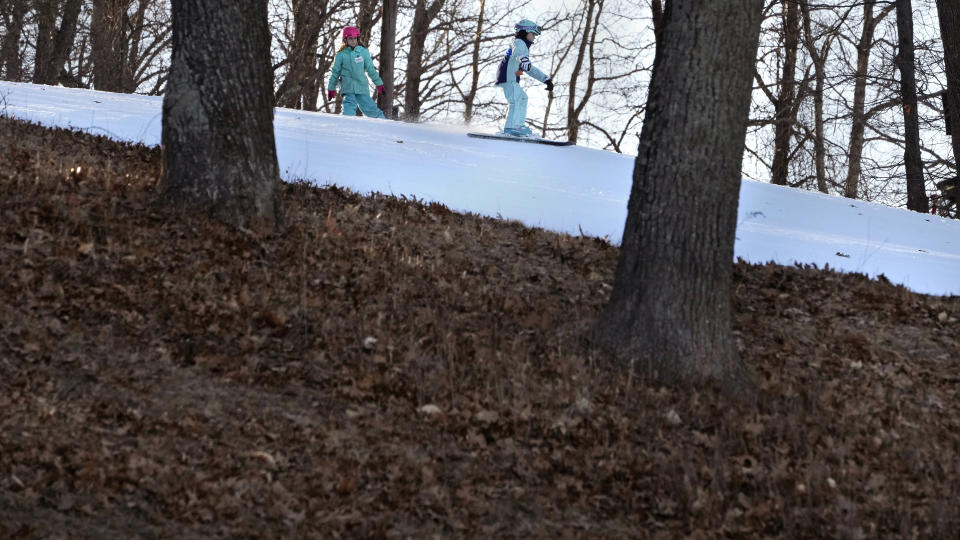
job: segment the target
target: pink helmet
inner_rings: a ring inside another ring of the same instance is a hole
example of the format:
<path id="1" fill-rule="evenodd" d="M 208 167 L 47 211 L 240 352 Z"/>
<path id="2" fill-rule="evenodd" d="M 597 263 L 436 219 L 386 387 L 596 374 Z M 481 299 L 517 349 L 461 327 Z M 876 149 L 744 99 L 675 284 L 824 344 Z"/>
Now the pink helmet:
<path id="1" fill-rule="evenodd" d="M 350 26 L 348 26 L 343 29 L 343 39 L 345 40 L 352 37 L 355 38 L 360 38 L 360 32 L 358 28 Z"/>

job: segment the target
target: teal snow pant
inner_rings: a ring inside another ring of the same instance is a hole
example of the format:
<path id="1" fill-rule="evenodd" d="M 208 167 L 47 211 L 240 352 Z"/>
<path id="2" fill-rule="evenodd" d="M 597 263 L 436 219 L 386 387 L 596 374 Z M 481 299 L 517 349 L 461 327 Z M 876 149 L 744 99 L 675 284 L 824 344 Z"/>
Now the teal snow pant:
<path id="1" fill-rule="evenodd" d="M 509 108 L 505 124 L 505 129 L 520 129 L 526 126 L 527 95 L 520 85 L 514 82 L 508 82 L 500 85 L 508 102 Z"/>
<path id="2" fill-rule="evenodd" d="M 377 106 L 375 102 L 370 96 L 365 93 L 347 93 L 343 94 L 342 111 L 342 115 L 352 116 L 356 116 L 358 107 L 365 117 L 374 118 L 384 118 L 385 116 Z"/>

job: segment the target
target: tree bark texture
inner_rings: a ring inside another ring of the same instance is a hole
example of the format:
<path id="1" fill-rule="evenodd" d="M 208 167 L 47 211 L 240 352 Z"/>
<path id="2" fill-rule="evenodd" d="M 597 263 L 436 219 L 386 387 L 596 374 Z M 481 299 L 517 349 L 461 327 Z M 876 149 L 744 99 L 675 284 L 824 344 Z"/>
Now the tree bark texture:
<path id="1" fill-rule="evenodd" d="M 20 41 L 23 34 L 23 24 L 28 6 L 26 0 L 12 0 L 4 5 L 1 13 L 3 24 L 6 30 L 0 43 L 0 69 L 5 80 L 20 82 L 23 69 L 20 56 Z"/>
<path id="2" fill-rule="evenodd" d="M 379 97 L 378 105 L 387 117 L 396 120 L 394 109 L 395 92 L 394 73 L 396 50 L 396 37 L 398 6 L 398 0 L 383 0 L 382 7 L 383 11 L 381 17 L 381 37 L 380 60 L 379 64 L 381 77 L 384 83 L 384 94 Z"/>
<path id="3" fill-rule="evenodd" d="M 907 209 L 924 213 L 929 213 L 929 201 L 926 194 L 920 145 L 919 117 L 917 107 L 917 90 L 915 76 L 915 62 L 912 1 L 908 0 L 896 0 L 896 12 L 899 50 L 897 57 L 898 66 L 901 76 L 900 83 L 904 123 L 905 145 L 904 155 L 907 193 Z"/>
<path id="4" fill-rule="evenodd" d="M 308 103 L 304 100 L 310 80 L 316 77 L 315 68 L 319 38 L 321 31 L 326 2 L 318 6 L 316 2 L 308 0 L 294 0 L 292 6 L 294 25 L 294 35 L 288 56 L 289 68 L 276 93 L 276 106 L 314 110 L 317 105 Z"/>
<path id="5" fill-rule="evenodd" d="M 465 104 L 464 117 L 465 123 L 470 124 L 473 116 L 474 103 L 479 87 L 480 67 L 480 56 L 481 42 L 485 20 L 485 0 L 480 0 L 479 4 L 476 30 L 472 47 L 472 59 L 470 77 L 470 87 L 464 99 Z"/>
<path id="6" fill-rule="evenodd" d="M 594 68 L 593 46 L 596 36 L 596 31 L 603 8 L 603 0 L 586 0 L 586 12 L 584 16 L 584 28 L 580 40 L 577 55 L 568 86 L 569 91 L 567 107 L 567 134 L 568 140 L 575 142 L 579 139 L 580 115 L 591 96 L 595 73 Z M 578 105 L 577 98 L 577 82 L 584 77 L 580 74 L 584 64 L 588 65 L 587 87 Z"/>
<path id="7" fill-rule="evenodd" d="M 140 78 L 148 63 L 142 57 L 149 53 L 144 47 L 143 38 L 147 23 L 146 18 L 146 11 L 153 0 L 139 0 L 133 15 L 125 14 L 126 27 L 123 37 L 125 41 L 126 62 L 122 70 L 123 78 L 121 82 L 122 91 L 129 93 L 136 92 L 139 85 Z"/>
<path id="8" fill-rule="evenodd" d="M 375 16 L 378 9 L 379 0 L 358 0 L 359 8 L 356 21 L 356 25 L 360 31 L 360 42 L 365 46 L 369 46 L 375 20 Z"/>
<path id="9" fill-rule="evenodd" d="M 789 169 L 790 146 L 796 114 L 795 99 L 797 54 L 799 46 L 800 22 L 797 0 L 784 0 L 782 4 L 784 9 L 783 24 L 784 50 L 784 58 L 781 76 L 779 94 L 775 107 L 775 144 L 773 162 L 771 170 L 771 183 L 778 185 L 787 185 Z"/>
<path id="10" fill-rule="evenodd" d="M 77 25 L 83 2 L 79 0 L 67 0 L 63 2 L 55 0 L 50 0 L 37 3 L 39 30 L 37 53 L 33 83 L 53 85 L 60 82 L 62 71 L 73 46 L 73 42 L 76 35 Z M 59 14 L 60 20 L 59 28 L 54 25 Z M 40 44 L 40 37 L 43 37 L 43 45 Z"/>
<path id="11" fill-rule="evenodd" d="M 873 46 L 875 29 L 886 13 L 882 12 L 880 17 L 875 16 L 874 8 L 876 4 L 876 0 L 865 0 L 863 7 L 863 20 L 860 40 L 857 44 L 857 65 L 855 75 L 854 96 L 851 131 L 849 139 L 848 168 L 844 186 L 844 196 L 856 199 L 858 196 L 862 171 L 862 158 L 865 141 L 866 116 L 865 109 L 866 90 L 870 56 Z"/>
<path id="12" fill-rule="evenodd" d="M 48 69 L 53 60 L 54 48 L 56 36 L 56 21 L 58 12 L 59 2 L 55 0 L 39 0 L 34 2 L 37 30 L 34 59 L 34 66 L 32 82 L 42 84 L 46 81 Z"/>
<path id="13" fill-rule="evenodd" d="M 826 36 L 822 47 L 818 48 L 815 37 L 812 32 L 809 0 L 799 0 L 799 6 L 802 14 L 804 38 L 804 45 L 810 57 L 814 67 L 815 87 L 813 91 L 814 109 L 814 155 L 816 175 L 816 184 L 819 192 L 828 193 L 826 174 L 826 143 L 824 129 L 824 93 L 826 77 L 826 61 L 833 36 Z"/>
<path id="14" fill-rule="evenodd" d="M 428 7 L 427 0 L 416 0 L 410 38 L 410 42 L 406 70 L 404 109 L 404 117 L 407 122 L 418 122 L 421 110 L 420 87 L 423 71 L 422 63 L 426 39 L 429 33 L 431 23 L 438 16 L 445 0 L 433 0 Z"/>
<path id="15" fill-rule="evenodd" d="M 93 0 L 91 20 L 91 53 L 93 65 L 93 86 L 98 90 L 117 92 L 132 92 L 133 89 L 125 87 L 124 81 L 130 78 L 128 72 L 128 53 L 125 35 L 127 24 L 127 10 L 131 0 Z"/>
<path id="16" fill-rule="evenodd" d="M 174 31 L 170 77 L 163 105 L 162 130 L 163 170 L 160 187 L 162 200 L 173 206 L 198 208 L 229 224 L 268 231 L 278 224 L 279 212 L 277 194 L 279 171 L 273 127 L 273 83 L 269 52 L 270 36 L 267 24 L 267 0 L 236 2 L 229 0 L 172 0 L 172 14 Z"/>
<path id="17" fill-rule="evenodd" d="M 936 0 L 937 8 L 946 68 L 947 82 L 947 90 L 945 102 L 948 110 L 951 133 L 955 167 L 960 175 L 960 0 Z"/>
<path id="18" fill-rule="evenodd" d="M 664 10 L 663 5 L 663 0 L 651 0 L 650 7 L 655 40 L 655 42 L 659 42 L 663 19 L 663 14 Z"/>
<path id="19" fill-rule="evenodd" d="M 598 332 L 600 341 L 621 362 L 634 366 L 641 375 L 663 382 L 715 382 L 730 390 L 750 388 L 732 336 L 731 303 L 734 240 L 742 161 L 763 2 L 759 0 L 672 0 L 666 3 L 661 39 L 658 43 L 646 114 L 639 145 L 620 256 L 610 301 L 605 309 Z"/>

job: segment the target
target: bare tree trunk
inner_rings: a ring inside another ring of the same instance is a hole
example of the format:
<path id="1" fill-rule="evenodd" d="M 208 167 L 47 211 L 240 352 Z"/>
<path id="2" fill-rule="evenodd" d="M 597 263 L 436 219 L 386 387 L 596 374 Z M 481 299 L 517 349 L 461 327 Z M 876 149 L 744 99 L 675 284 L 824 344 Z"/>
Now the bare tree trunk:
<path id="1" fill-rule="evenodd" d="M 947 79 L 947 89 L 945 102 L 947 106 L 949 118 L 949 124 L 952 128 L 951 133 L 955 167 L 960 174 L 960 30 L 960 0 L 938 0 L 936 2 L 943 45 Z"/>
<path id="2" fill-rule="evenodd" d="M 884 8 L 879 15 L 874 14 L 875 0 L 865 0 L 863 7 L 863 23 L 860 40 L 857 44 L 857 66 L 855 76 L 854 98 L 852 114 L 852 125 L 849 141 L 848 170 L 844 186 L 844 196 L 856 199 L 858 195 L 862 170 L 862 156 L 865 139 L 866 116 L 865 107 L 866 86 L 870 55 L 873 47 L 873 37 L 877 26 L 894 5 Z"/>
<path id="3" fill-rule="evenodd" d="M 304 99 L 306 86 L 313 75 L 320 32 L 322 28 L 322 22 L 326 6 L 326 1 L 318 7 L 314 1 L 306 0 L 294 0 L 292 6 L 294 25 L 294 35 L 288 56 L 289 68 L 276 93 L 275 104 L 281 107 L 310 109 Z"/>
<path id="4" fill-rule="evenodd" d="M 544 109 L 543 119 L 543 123 L 540 134 L 541 138 L 546 138 L 547 134 L 547 130 L 549 125 L 549 121 L 552 108 L 555 98 L 555 94 L 551 92 L 547 94 L 547 100 L 546 105 Z"/>
<path id="5" fill-rule="evenodd" d="M 476 30 L 472 47 L 471 83 L 470 89 L 464 99 L 465 103 L 464 119 L 467 124 L 471 123 L 473 115 L 474 103 L 479 85 L 480 65 L 480 53 L 485 11 L 485 0 L 480 0 Z"/>
<path id="6" fill-rule="evenodd" d="M 664 11 L 663 4 L 663 0 L 651 0 L 651 10 L 655 41 L 659 42 L 661 32 L 663 24 L 663 15 Z"/>
<path id="7" fill-rule="evenodd" d="M 419 94 L 423 70 L 422 64 L 426 38 L 429 32 L 432 21 L 438 16 L 445 0 L 433 0 L 431 4 L 427 7 L 427 0 L 416 0 L 413 22 L 411 30 L 410 41 L 406 71 L 404 110 L 404 117 L 406 121 L 415 122 L 419 120 L 422 101 Z"/>
<path id="8" fill-rule="evenodd" d="M 713 380 L 730 392 L 750 389 L 732 334 L 731 297 L 734 239 L 743 153 L 763 2 L 759 0 L 670 0 L 665 9 L 663 30 L 657 48 L 647 109 L 639 145 L 620 256 L 611 298 L 600 321 L 599 338 L 623 365 L 638 368 L 642 374 L 662 382 L 700 382 Z"/>
<path id="9" fill-rule="evenodd" d="M 339 33 L 332 35 L 324 33 L 321 29 L 319 45 L 316 63 L 304 91 L 304 101 L 312 107 L 307 110 L 317 110 L 321 103 L 326 111 L 327 98 L 324 91 L 326 79 L 335 57 L 335 47 L 339 45 L 341 37 Z"/>
<path id="10" fill-rule="evenodd" d="M 896 59 L 901 75 L 900 85 L 904 118 L 905 149 L 904 153 L 907 189 L 907 209 L 924 213 L 929 213 L 929 201 L 926 194 L 920 145 L 919 118 L 917 107 L 917 91 L 915 77 L 914 37 L 912 4 L 910 0 L 896 0 L 896 9 L 899 51 Z"/>
<path id="11" fill-rule="evenodd" d="M 118 92 L 124 91 L 124 71 L 127 67 L 127 42 L 125 35 L 126 10 L 129 5 L 130 0 L 92 0 L 91 31 L 91 53 L 93 64 L 93 77 L 94 87 L 98 90 Z"/>
<path id="12" fill-rule="evenodd" d="M 23 23 L 27 10 L 27 0 L 12 0 L 2 7 L 2 21 L 6 31 L 0 44 L 0 67 L 4 79 L 17 82 L 22 78 L 22 65 L 19 52 L 19 46 L 23 31 Z"/>
<path id="13" fill-rule="evenodd" d="M 83 0 L 67 0 L 62 11 L 62 17 L 55 44 L 53 65 L 50 70 L 56 77 L 59 83 L 62 76 L 66 75 L 64 71 L 64 65 L 67 61 L 73 48 L 77 30 L 79 16 L 83 5 Z"/>
<path id="14" fill-rule="evenodd" d="M 570 76 L 567 112 L 567 134 L 570 141 L 576 142 L 579 134 L 579 116 L 590 97 L 593 80 L 593 44 L 595 40 L 596 29 L 603 6 L 603 0 L 587 0 L 586 11 L 584 18 L 584 28 L 578 49 L 578 53 Z M 582 68 L 587 62 L 591 74 L 588 78 L 588 87 L 578 106 L 576 91 Z M 596 7 L 596 17 L 593 16 Z"/>
<path id="15" fill-rule="evenodd" d="M 778 185 L 787 185 L 789 166 L 790 146 L 795 120 L 796 109 L 795 105 L 796 69 L 797 55 L 799 46 L 800 20 L 798 11 L 797 0 L 783 0 L 784 16 L 783 30 L 784 40 L 784 60 L 780 84 L 780 89 L 775 108 L 775 144 L 773 162 L 771 169 L 771 183 Z"/>
<path id="16" fill-rule="evenodd" d="M 137 90 L 138 85 L 136 68 L 139 66 L 143 35 L 146 27 L 145 22 L 146 11 L 153 0 L 138 0 L 137 8 L 132 17 L 126 16 L 125 23 L 126 28 L 124 37 L 126 44 L 126 61 L 123 67 L 121 85 L 123 92 L 132 93 Z"/>
<path id="17" fill-rule="evenodd" d="M 394 112 L 395 89 L 394 78 L 394 72 L 396 49 L 396 33 L 398 9 L 398 0 L 383 0 L 383 12 L 381 16 L 381 48 L 379 65 L 381 78 L 384 83 L 384 94 L 379 97 L 378 106 L 388 118 L 396 120 Z"/>
<path id="18" fill-rule="evenodd" d="M 59 6 L 58 0 L 37 0 L 34 5 L 36 15 L 37 35 L 34 58 L 34 66 L 32 82 L 44 85 L 49 78 L 47 72 L 53 61 L 53 57 L 56 37 L 56 22 Z"/>
<path id="19" fill-rule="evenodd" d="M 366 46 L 370 44 L 370 40 L 374 23 L 374 17 L 379 0 L 358 0 L 360 7 L 356 22 L 357 26 L 360 31 L 360 42 Z"/>
<path id="20" fill-rule="evenodd" d="M 163 104 L 162 125 L 163 169 L 160 188 L 162 201 L 178 208 L 198 208 L 229 224 L 266 231 L 278 225 L 280 208 L 276 190 L 280 181 L 273 127 L 273 80 L 270 59 L 270 35 L 267 23 L 267 0 L 172 0 L 172 10 L 174 34 L 170 76 Z"/>
<path id="21" fill-rule="evenodd" d="M 826 146 L 824 127 L 824 92 L 826 76 L 826 61 L 832 36 L 826 36 L 822 49 L 818 49 L 815 37 L 812 33 L 809 0 L 800 0 L 799 5 L 802 13 L 804 34 L 804 44 L 814 66 L 815 88 L 813 92 L 814 106 L 814 153 L 817 189 L 823 193 L 828 193 L 825 164 Z"/>

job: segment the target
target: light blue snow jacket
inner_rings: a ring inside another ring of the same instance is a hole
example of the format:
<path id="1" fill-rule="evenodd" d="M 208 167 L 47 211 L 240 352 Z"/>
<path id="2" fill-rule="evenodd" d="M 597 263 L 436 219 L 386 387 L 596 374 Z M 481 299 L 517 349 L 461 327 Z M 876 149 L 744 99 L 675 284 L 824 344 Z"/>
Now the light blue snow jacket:
<path id="1" fill-rule="evenodd" d="M 545 82 L 549 77 L 533 65 L 529 58 L 529 47 L 524 39 L 516 38 L 512 47 L 507 53 L 502 63 L 498 74 L 498 78 L 497 82 L 499 85 L 519 82 L 520 77 L 514 74 L 518 71 L 522 71 L 541 82 Z"/>
<path id="2" fill-rule="evenodd" d="M 354 48 L 347 46 L 337 53 L 332 68 L 332 72 L 327 87 L 328 91 L 336 90 L 338 81 L 340 85 L 340 93 L 345 94 L 368 94 L 370 90 L 367 82 L 366 75 L 378 86 L 384 83 L 375 68 L 369 52 L 365 47 L 359 45 Z"/>

